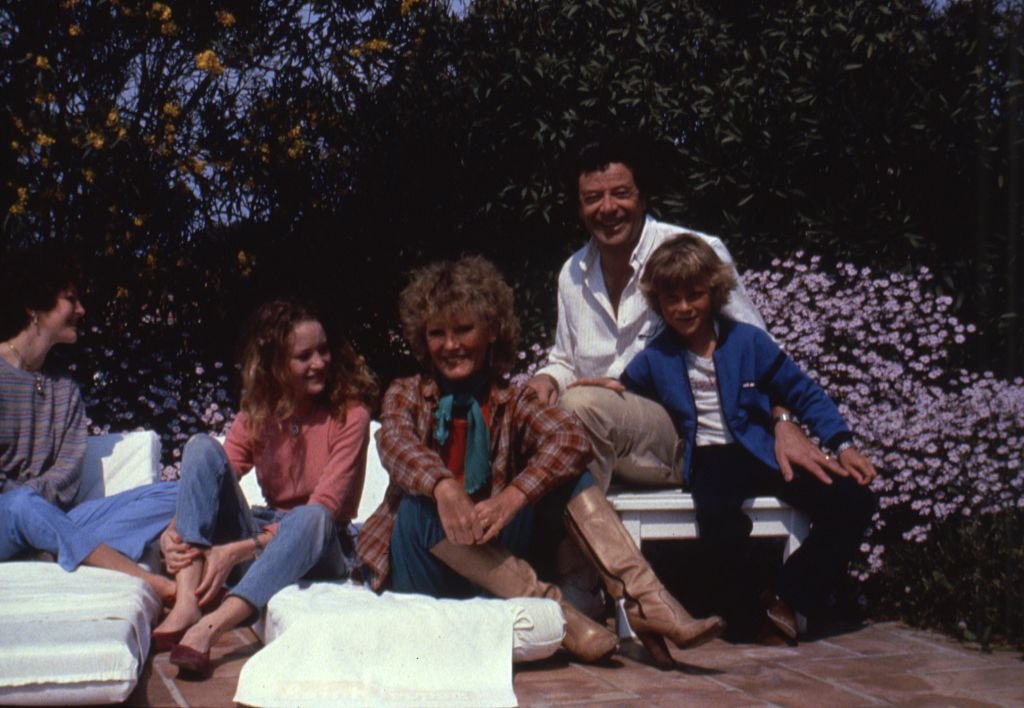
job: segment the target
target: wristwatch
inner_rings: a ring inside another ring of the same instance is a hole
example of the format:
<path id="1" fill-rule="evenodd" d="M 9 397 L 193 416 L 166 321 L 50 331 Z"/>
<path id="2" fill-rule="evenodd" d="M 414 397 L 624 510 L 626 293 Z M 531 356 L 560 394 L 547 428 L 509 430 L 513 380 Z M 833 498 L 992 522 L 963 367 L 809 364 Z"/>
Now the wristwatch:
<path id="1" fill-rule="evenodd" d="M 784 411 L 778 415 L 773 418 L 773 426 L 778 424 L 780 422 L 788 422 L 798 424 L 796 418 L 788 412 Z"/>
<path id="2" fill-rule="evenodd" d="M 834 456 L 838 458 L 841 453 L 847 449 L 855 447 L 854 443 L 851 439 L 847 439 L 836 446 L 834 450 Z"/>

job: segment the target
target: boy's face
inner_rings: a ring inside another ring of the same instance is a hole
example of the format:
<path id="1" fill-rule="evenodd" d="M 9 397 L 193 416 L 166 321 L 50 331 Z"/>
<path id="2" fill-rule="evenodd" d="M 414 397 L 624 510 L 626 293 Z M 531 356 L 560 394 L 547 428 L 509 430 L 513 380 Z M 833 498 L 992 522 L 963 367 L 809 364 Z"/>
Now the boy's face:
<path id="1" fill-rule="evenodd" d="M 713 331 L 710 283 L 708 277 L 699 277 L 692 280 L 687 281 L 672 289 L 658 293 L 658 302 L 664 321 L 688 343 L 694 343 Z"/>

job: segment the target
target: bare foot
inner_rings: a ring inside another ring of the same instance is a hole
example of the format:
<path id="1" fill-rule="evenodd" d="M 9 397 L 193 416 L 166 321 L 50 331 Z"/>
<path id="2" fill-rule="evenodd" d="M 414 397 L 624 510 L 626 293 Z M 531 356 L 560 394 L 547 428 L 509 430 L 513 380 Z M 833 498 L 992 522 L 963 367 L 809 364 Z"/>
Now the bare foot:
<path id="1" fill-rule="evenodd" d="M 159 634 L 171 634 L 180 632 L 190 627 L 198 622 L 202 619 L 202 613 L 197 604 L 190 607 L 184 606 L 180 603 L 176 603 L 160 624 L 154 628 L 153 632 Z"/>

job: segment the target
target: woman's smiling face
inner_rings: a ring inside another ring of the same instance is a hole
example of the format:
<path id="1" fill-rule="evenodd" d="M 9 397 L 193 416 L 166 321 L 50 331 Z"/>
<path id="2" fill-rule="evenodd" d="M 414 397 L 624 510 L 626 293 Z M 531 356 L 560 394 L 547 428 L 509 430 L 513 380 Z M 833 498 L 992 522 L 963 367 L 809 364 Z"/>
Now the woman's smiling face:
<path id="1" fill-rule="evenodd" d="M 464 312 L 444 313 L 428 320 L 426 324 L 425 333 L 427 349 L 432 363 L 437 373 L 452 381 L 463 381 L 485 368 L 488 348 L 495 339 L 475 317 Z"/>

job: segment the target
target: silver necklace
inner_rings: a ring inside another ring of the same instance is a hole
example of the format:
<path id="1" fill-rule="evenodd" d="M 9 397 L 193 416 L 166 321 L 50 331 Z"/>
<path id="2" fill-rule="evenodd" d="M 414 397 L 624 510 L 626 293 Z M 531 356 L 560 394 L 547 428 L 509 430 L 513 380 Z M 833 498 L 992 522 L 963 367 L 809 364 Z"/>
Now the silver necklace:
<path id="1" fill-rule="evenodd" d="M 25 359 L 16 346 L 10 341 L 8 340 L 4 342 L 12 353 L 17 357 L 18 363 L 18 368 L 27 372 L 29 371 L 24 368 L 25 363 Z M 39 374 L 34 372 L 34 378 L 35 392 L 40 396 L 44 395 L 43 377 Z"/>

